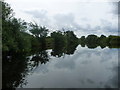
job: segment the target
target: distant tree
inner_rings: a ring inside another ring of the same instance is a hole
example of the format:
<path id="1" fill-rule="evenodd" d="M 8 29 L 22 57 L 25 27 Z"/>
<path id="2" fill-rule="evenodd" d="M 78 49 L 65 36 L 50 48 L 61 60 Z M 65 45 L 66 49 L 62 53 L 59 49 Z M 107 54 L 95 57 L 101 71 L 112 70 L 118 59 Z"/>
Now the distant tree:
<path id="1" fill-rule="evenodd" d="M 67 54 L 73 54 L 77 45 L 78 45 L 78 39 L 74 33 L 73 31 L 65 31 L 64 29 L 64 32 L 58 31 L 51 33 L 51 36 L 54 40 L 54 46 L 53 50 L 51 54 L 54 56 L 58 55 L 56 56 L 60 57 L 62 56 L 66 53 Z"/>
<path id="2" fill-rule="evenodd" d="M 73 31 L 66 31 L 65 34 L 67 42 L 68 45 L 76 43 L 78 43 L 78 39 L 74 33 Z"/>
<path id="3" fill-rule="evenodd" d="M 98 37 L 95 35 L 88 35 L 86 38 L 86 44 L 87 42 L 90 43 L 97 43 Z"/>
<path id="4" fill-rule="evenodd" d="M 87 36 L 85 41 L 87 46 L 89 47 L 87 48 L 96 48 L 98 45 L 98 37 L 95 35 L 89 35 Z"/>
<path id="5" fill-rule="evenodd" d="M 85 36 L 83 36 L 79 39 L 79 43 L 80 43 L 82 47 L 85 47 Z"/>
<path id="6" fill-rule="evenodd" d="M 80 39 L 80 41 L 85 41 L 85 36 L 82 36 Z"/>
<path id="7" fill-rule="evenodd" d="M 60 31 L 55 31 L 57 32 L 53 32 L 52 31 L 51 36 L 54 40 L 54 44 L 57 45 L 59 45 L 64 46 L 65 44 L 65 38 L 62 32 Z"/>
<path id="8" fill-rule="evenodd" d="M 107 37 L 105 35 L 101 35 L 98 40 L 98 44 L 99 44 L 101 48 L 105 48 L 107 45 Z"/>
<path id="9" fill-rule="evenodd" d="M 51 55 L 60 57 L 63 56 L 66 43 L 65 37 L 63 33 L 60 31 L 56 31 L 51 33 L 51 38 L 53 38 L 54 43 L 53 47 L 54 46 L 52 50 Z"/>
<path id="10" fill-rule="evenodd" d="M 36 22 L 35 24 L 31 23 L 29 24 L 30 26 L 30 31 L 34 36 L 39 38 L 42 37 L 46 37 L 48 33 L 48 29 L 45 27 L 39 26 Z"/>
<path id="11" fill-rule="evenodd" d="M 39 46 L 40 47 L 44 49 L 45 49 L 46 45 L 46 41 L 45 38 L 46 38 L 48 33 L 48 29 L 47 28 L 43 26 L 43 27 L 39 25 L 36 23 L 33 24 L 33 23 L 28 24 L 30 25 L 30 30 L 29 30 L 38 41 L 40 43 L 38 44 Z M 35 45 L 34 44 L 34 46 L 35 46 Z"/>
<path id="12" fill-rule="evenodd" d="M 116 46 L 116 48 L 119 47 L 120 47 L 120 36 L 110 35 L 109 37 L 108 35 L 107 42 L 109 47 L 111 48 L 115 48 Z"/>

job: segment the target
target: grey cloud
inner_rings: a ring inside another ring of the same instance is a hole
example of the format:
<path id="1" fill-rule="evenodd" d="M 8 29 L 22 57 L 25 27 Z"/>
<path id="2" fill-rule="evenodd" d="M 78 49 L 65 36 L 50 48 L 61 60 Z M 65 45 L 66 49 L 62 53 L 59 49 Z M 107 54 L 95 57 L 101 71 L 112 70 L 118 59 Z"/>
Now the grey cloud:
<path id="1" fill-rule="evenodd" d="M 95 29 L 96 30 L 100 30 L 102 28 L 100 26 L 96 26 Z"/>
<path id="2" fill-rule="evenodd" d="M 57 25 L 59 29 L 63 28 L 69 30 L 77 31 L 86 32 L 91 32 L 95 33 L 98 31 L 95 29 L 99 29 L 101 27 L 99 26 L 98 26 L 94 28 L 92 28 L 90 24 L 86 24 L 85 26 L 80 25 L 80 23 L 76 23 L 75 21 L 75 17 L 73 13 L 69 13 L 67 14 L 57 14 L 53 17 L 56 25 Z M 86 20 L 87 20 L 87 18 L 85 18 L 81 19 L 81 23 L 83 19 L 83 21 Z"/>
<path id="3" fill-rule="evenodd" d="M 48 14 L 49 13 L 45 10 L 33 10 L 29 11 L 26 11 L 24 12 L 33 16 L 33 17 L 39 20 L 39 24 L 46 25 L 44 26 L 49 26 L 49 23 L 47 22 L 50 22 Z"/>
<path id="4" fill-rule="evenodd" d="M 119 13 L 118 9 L 119 7 L 120 8 L 119 6 L 118 8 L 118 5 L 120 6 L 119 3 L 120 5 L 120 3 L 116 2 L 112 2 L 111 5 L 113 6 L 113 10 L 109 13 L 115 14 L 113 15 L 117 15 L 120 14 L 120 11 Z"/>
<path id="5" fill-rule="evenodd" d="M 38 23 L 46 26 L 49 27 L 47 28 L 52 27 L 49 29 L 54 29 L 52 28 L 62 30 L 63 27 L 66 30 L 72 30 L 76 32 L 77 32 L 78 35 L 80 35 L 80 32 L 83 32 L 87 34 L 98 34 L 99 36 L 100 32 L 103 32 L 107 34 L 117 34 L 118 32 L 118 31 L 117 27 L 113 27 L 112 24 L 113 23 L 106 20 L 101 19 L 103 20 L 101 20 L 102 26 L 98 25 L 98 26 L 93 27 L 89 24 L 85 24 L 85 26 L 82 25 L 82 22 L 88 20 L 88 19 L 84 17 L 83 19 L 80 19 L 80 23 L 78 23 L 74 20 L 76 19 L 74 14 L 72 13 L 61 14 L 57 14 L 53 16 L 49 16 L 48 12 L 46 10 L 42 10 L 38 11 L 39 10 L 35 10 L 31 11 L 24 11 L 29 14 L 30 14 L 34 17 L 38 19 L 40 23 Z M 114 3 L 115 5 L 117 4 L 115 3 Z"/>
<path id="6" fill-rule="evenodd" d="M 118 9 L 117 12 L 118 10 L 118 15 L 120 15 L 120 2 L 118 2 Z"/>
<path id="7" fill-rule="evenodd" d="M 118 32 L 118 28 L 116 27 L 110 27 L 108 26 L 104 28 L 106 31 L 111 33 L 111 34 L 115 33 L 116 35 Z"/>
<path id="8" fill-rule="evenodd" d="M 101 18 L 101 23 L 105 26 L 111 26 L 112 24 L 112 23 L 106 20 L 102 19 Z"/>
<path id="9" fill-rule="evenodd" d="M 70 13 L 66 14 L 57 14 L 53 17 L 56 25 L 60 28 L 59 29 L 63 28 L 67 29 L 71 29 L 75 31 L 78 30 L 88 31 L 91 30 L 92 31 L 93 30 L 90 25 L 91 24 L 86 24 L 86 26 L 84 27 L 81 25 L 75 22 L 75 17 L 73 13 Z M 83 20 L 87 19 L 88 18 L 83 18 Z M 81 18 L 81 20 L 82 20 L 82 19 Z"/>
<path id="10" fill-rule="evenodd" d="M 85 18 L 81 18 L 82 21 L 89 21 L 89 19 L 84 17 Z"/>
<path id="11" fill-rule="evenodd" d="M 54 17 L 54 18 L 56 22 L 57 23 L 62 22 L 60 23 L 67 24 L 65 23 L 69 24 L 73 23 L 75 18 L 74 19 L 74 15 L 71 13 L 67 14 L 56 14 Z"/>
<path id="12" fill-rule="evenodd" d="M 73 13 L 70 13 L 66 14 L 58 14 L 54 15 L 53 20 L 54 18 L 54 22 L 58 27 L 59 29 L 63 28 L 67 29 L 71 29 L 80 28 L 79 26 L 75 21 L 75 17 Z"/>
<path id="13" fill-rule="evenodd" d="M 46 18 L 47 16 L 47 11 L 45 10 L 39 10 L 41 11 L 35 10 L 31 10 L 33 11 L 26 11 L 24 12 L 30 14 L 36 18 Z"/>
<path id="14" fill-rule="evenodd" d="M 55 17 L 55 18 L 57 25 L 59 25 L 61 29 L 61 27 L 64 28 L 64 26 L 66 30 L 66 28 L 74 31 L 79 31 L 83 32 L 96 34 L 100 34 L 98 31 L 98 30 L 102 32 L 105 32 L 107 35 L 107 33 L 116 34 L 118 33 L 118 31 L 117 27 L 112 26 L 112 22 L 110 22 L 107 20 L 101 20 L 102 26 L 98 25 L 98 26 L 93 27 L 89 24 L 87 24 L 84 26 L 80 25 L 80 22 L 79 24 L 75 22 L 75 18 L 73 14 L 69 14 L 67 15 L 63 16 L 65 15 L 60 15 L 59 17 L 59 15 Z M 73 28 L 70 27 L 71 25 L 72 27 Z M 81 21 L 82 23 L 82 20 Z"/>
<path id="15" fill-rule="evenodd" d="M 106 30 L 106 32 L 116 33 L 117 35 L 118 31 L 118 27 L 116 27 L 112 26 L 112 22 L 110 22 L 106 20 L 101 20 L 101 22 L 103 25 L 104 26 L 100 29 Z"/>
<path id="16" fill-rule="evenodd" d="M 86 28 L 81 26 L 77 23 L 75 21 L 75 17 L 73 13 L 70 13 L 66 14 L 56 14 L 53 18 L 55 23 L 58 27 L 59 29 L 64 28 L 70 30 L 76 31 L 77 30 L 85 30 L 87 28 L 88 30 L 87 26 Z M 84 19 L 85 19 L 85 18 L 84 17 Z"/>

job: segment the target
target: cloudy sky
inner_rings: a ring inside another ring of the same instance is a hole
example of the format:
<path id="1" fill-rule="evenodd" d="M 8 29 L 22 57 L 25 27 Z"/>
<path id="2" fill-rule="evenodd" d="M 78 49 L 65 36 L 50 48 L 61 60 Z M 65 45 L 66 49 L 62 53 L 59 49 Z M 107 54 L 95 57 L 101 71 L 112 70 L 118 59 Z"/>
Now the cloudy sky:
<path id="1" fill-rule="evenodd" d="M 51 32 L 55 30 L 62 30 L 63 27 L 66 30 L 70 30 L 74 31 L 77 36 L 79 37 L 83 35 L 93 34 L 100 35 L 102 34 L 107 35 L 114 34 L 114 35 L 118 34 L 118 13 L 117 15 L 118 9 L 117 11 L 118 5 L 117 0 L 4 0 L 9 3 L 13 9 L 16 17 L 21 18 L 28 22 L 36 22 L 41 25 L 45 26 L 49 28 Z"/>

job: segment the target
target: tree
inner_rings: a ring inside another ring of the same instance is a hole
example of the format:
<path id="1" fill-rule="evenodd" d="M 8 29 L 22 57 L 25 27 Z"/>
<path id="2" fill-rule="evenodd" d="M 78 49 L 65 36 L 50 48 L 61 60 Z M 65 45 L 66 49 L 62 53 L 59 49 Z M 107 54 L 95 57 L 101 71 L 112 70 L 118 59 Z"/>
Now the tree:
<path id="1" fill-rule="evenodd" d="M 27 23 L 24 21 L 20 19 L 15 18 L 13 15 L 14 15 L 13 11 L 9 5 L 10 4 L 8 4 L 4 2 L 2 2 L 2 7 L 3 5 L 2 10 L 2 24 L 3 22 L 2 27 L 2 42 L 3 46 L 2 47 L 3 51 L 18 52 L 24 51 L 28 51 L 29 50 L 30 52 L 31 47 L 31 43 L 30 38 L 31 40 L 30 34 L 25 33 L 27 27 Z"/>
<path id="2" fill-rule="evenodd" d="M 13 10 L 14 9 L 11 9 L 10 5 L 8 3 L 4 2 L 2 2 L 2 20 L 11 20 L 9 19 L 13 18 L 14 15 Z M 1 1 L 0 0 L 0 2 L 1 2 Z"/>
<path id="3" fill-rule="evenodd" d="M 98 37 L 95 35 L 88 35 L 86 38 L 86 44 L 87 42 L 92 43 L 97 43 Z"/>
<path id="4" fill-rule="evenodd" d="M 87 46 L 89 47 L 87 48 L 96 48 L 98 45 L 98 37 L 95 35 L 89 35 L 87 36 L 85 41 Z"/>
<path id="5" fill-rule="evenodd" d="M 107 37 L 103 35 L 101 35 L 98 40 L 98 44 L 99 44 L 101 48 L 105 48 L 107 45 Z"/>
<path id="6" fill-rule="evenodd" d="M 82 36 L 80 39 L 80 43 L 82 47 L 85 47 L 85 36 Z"/>
<path id="7" fill-rule="evenodd" d="M 110 35 L 109 37 L 108 35 L 107 42 L 109 47 L 112 48 L 116 48 L 120 47 L 120 36 Z"/>
<path id="8" fill-rule="evenodd" d="M 84 43 L 85 39 L 85 36 L 82 36 L 80 39 L 81 43 L 83 41 Z"/>
<path id="9" fill-rule="evenodd" d="M 31 23 L 29 24 L 31 29 L 30 30 L 30 31 L 34 36 L 38 38 L 42 37 L 46 37 L 48 33 L 48 29 L 45 27 L 39 26 L 36 22 L 35 24 Z"/>
<path id="10" fill-rule="evenodd" d="M 78 43 L 78 39 L 74 33 L 73 31 L 66 31 L 65 34 L 67 42 L 68 45 Z"/>

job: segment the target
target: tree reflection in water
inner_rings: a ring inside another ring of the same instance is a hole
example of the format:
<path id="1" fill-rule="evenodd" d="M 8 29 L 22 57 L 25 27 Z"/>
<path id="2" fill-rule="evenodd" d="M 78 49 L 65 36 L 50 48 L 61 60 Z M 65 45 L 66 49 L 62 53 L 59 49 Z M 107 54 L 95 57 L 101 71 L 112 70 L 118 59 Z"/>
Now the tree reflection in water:
<path id="1" fill-rule="evenodd" d="M 65 54 L 71 55 L 69 54 L 74 54 L 75 51 L 77 46 L 79 45 L 75 43 L 75 44 L 66 45 L 66 47 L 64 47 L 60 45 L 58 45 L 52 49 L 51 56 L 59 57 L 64 56 L 65 56 Z"/>
<path id="2" fill-rule="evenodd" d="M 28 69 L 27 67 L 28 63 L 27 64 L 28 60 L 29 59 L 27 59 L 25 54 L 23 54 L 17 53 L 19 54 L 15 54 L 11 55 L 11 58 L 7 58 L 7 54 L 3 54 L 2 70 L 2 87 L 5 88 L 14 88 L 18 86 L 19 85 L 21 86 L 26 84 L 28 82 L 24 81 L 25 76 L 27 75 Z"/>
<path id="3" fill-rule="evenodd" d="M 8 54 L 9 53 L 3 54 L 2 71 L 3 71 L 2 74 L 3 74 L 2 77 L 3 75 L 2 86 L 4 88 L 15 88 L 19 86 L 19 87 L 23 87 L 22 86 L 27 84 L 27 80 L 26 82 L 25 79 L 26 75 L 28 75 L 28 73 L 40 64 L 44 64 L 49 61 L 49 58 L 47 53 L 44 49 L 44 51 L 38 52 L 36 55 L 35 53 L 30 61 L 28 57 L 27 59 L 27 55 L 23 53 L 12 53 L 11 57 L 10 55 L 9 57 Z"/>
<path id="4" fill-rule="evenodd" d="M 29 60 L 33 62 L 32 67 L 36 67 L 40 64 L 46 64 L 49 60 L 49 59 L 47 51 L 44 50 L 44 51 L 39 52 L 34 55 L 33 56 L 31 60 Z"/>
<path id="5" fill-rule="evenodd" d="M 3 75 L 2 86 L 4 88 L 15 88 L 19 86 L 19 87 L 23 87 L 22 86 L 27 84 L 27 81 L 25 81 L 25 78 L 29 73 L 30 72 L 35 68 L 36 68 L 40 65 L 38 64 L 45 64 L 50 61 L 49 57 L 50 58 L 47 51 L 45 50 L 41 50 L 43 51 L 37 51 L 31 54 L 30 52 L 29 54 L 23 53 L 10 53 L 12 54 L 8 56 L 8 53 L 3 53 L 2 68 L 3 73 L 1 74 L 3 74 L 2 77 Z M 79 45 L 77 44 L 70 44 L 72 45 L 68 45 L 65 47 L 58 45 L 52 49 L 51 56 L 59 57 L 64 56 L 67 54 L 68 55 L 74 54 L 75 51 L 77 46 Z M 88 48 L 92 48 L 91 49 L 96 47 L 98 46 L 94 45 L 88 46 L 91 44 L 87 44 Z M 30 56 L 33 58 L 28 58 L 28 56 Z M 113 46 L 109 48 L 115 47 Z M 82 46 L 84 46 L 83 44 Z"/>

